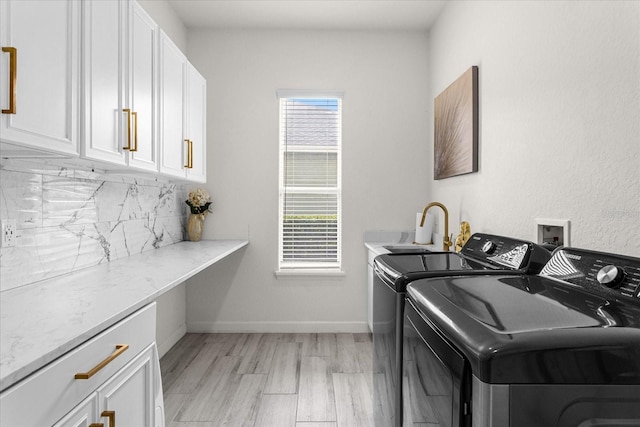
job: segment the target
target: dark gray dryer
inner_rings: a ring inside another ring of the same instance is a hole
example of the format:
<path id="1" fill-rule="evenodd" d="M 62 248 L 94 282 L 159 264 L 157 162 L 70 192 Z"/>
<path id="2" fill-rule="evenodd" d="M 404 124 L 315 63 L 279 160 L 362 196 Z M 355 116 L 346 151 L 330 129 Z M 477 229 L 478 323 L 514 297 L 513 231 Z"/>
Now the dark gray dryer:
<path id="1" fill-rule="evenodd" d="M 414 280 L 431 277 L 488 274 L 503 274 L 507 273 L 517 275 L 539 272 L 550 257 L 550 252 L 543 248 L 530 242 L 496 235 L 476 233 L 469 240 L 460 253 L 441 252 L 423 253 L 396 253 L 381 255 L 374 259 L 373 314 L 374 375 L 373 381 L 374 387 L 373 397 L 375 427 L 401 426 L 402 422 L 401 374 L 402 370 L 402 327 L 406 286 Z"/>

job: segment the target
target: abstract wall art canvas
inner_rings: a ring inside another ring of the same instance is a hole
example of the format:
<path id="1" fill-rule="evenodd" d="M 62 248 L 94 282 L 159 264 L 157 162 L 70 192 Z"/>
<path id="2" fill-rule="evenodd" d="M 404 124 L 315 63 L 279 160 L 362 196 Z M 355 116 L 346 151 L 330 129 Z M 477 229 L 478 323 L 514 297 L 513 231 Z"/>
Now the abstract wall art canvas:
<path id="1" fill-rule="evenodd" d="M 478 171 L 478 66 L 473 66 L 435 98 L 434 107 L 434 179 L 437 180 Z"/>

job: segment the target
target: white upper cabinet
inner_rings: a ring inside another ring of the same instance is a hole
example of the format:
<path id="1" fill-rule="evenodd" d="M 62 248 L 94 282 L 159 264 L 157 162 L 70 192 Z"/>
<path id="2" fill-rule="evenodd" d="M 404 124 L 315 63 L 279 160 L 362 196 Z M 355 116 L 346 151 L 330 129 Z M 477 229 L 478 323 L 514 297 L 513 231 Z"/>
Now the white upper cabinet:
<path id="1" fill-rule="evenodd" d="M 129 56 L 130 60 L 129 65 L 129 106 L 135 114 L 136 120 L 135 137 L 137 138 L 135 150 L 130 150 L 129 165 L 144 169 L 158 171 L 157 160 L 158 148 L 157 139 L 157 102 L 158 86 L 157 81 L 158 27 L 155 23 L 137 2 L 131 2 L 131 22 Z"/>
<path id="2" fill-rule="evenodd" d="M 0 0 L 0 39 L 2 46 L 0 57 L 0 105 L 2 109 L 0 124 L 0 154 L 5 157 L 80 157 L 72 163 L 115 171 L 139 171 L 157 173 L 182 180 L 206 182 L 206 81 L 187 60 L 183 54 L 135 0 Z"/>
<path id="3" fill-rule="evenodd" d="M 126 25 L 125 16 L 126 3 L 115 1 L 85 1 L 84 6 L 84 49 L 83 53 L 84 71 L 84 97 L 83 157 L 125 165 L 125 155 L 121 145 L 121 140 L 127 137 L 122 130 L 125 122 L 124 114 L 124 54 Z"/>
<path id="4" fill-rule="evenodd" d="M 165 34 L 161 32 L 160 39 L 160 106 L 160 172 L 165 175 L 196 182 L 206 182 L 206 81 L 187 60 L 183 54 Z"/>
<path id="5" fill-rule="evenodd" d="M 117 165 L 126 165 L 142 170 L 157 171 L 157 42 L 158 26 L 136 2 L 127 0 L 117 1 L 106 1 L 92 0 L 84 2 L 84 119 L 82 153 L 84 158 Z"/>
<path id="6" fill-rule="evenodd" d="M 42 0 L 38 1 L 2 0 L 0 4 L 0 41 L 2 48 L 0 55 L 0 103 L 2 110 L 0 125 L 0 139 L 2 143 L 2 156 L 12 156 L 26 148 L 33 148 L 52 155 L 78 156 L 79 76 L 79 60 L 80 2 L 73 0 Z"/>
<path id="7" fill-rule="evenodd" d="M 206 182 L 206 158 L 207 154 L 206 145 L 206 81 L 202 75 L 189 63 L 187 65 L 187 90 L 188 98 L 185 121 L 187 130 L 185 137 L 189 142 L 187 148 L 191 150 L 191 162 L 187 170 L 187 180 L 198 182 Z"/>
<path id="8" fill-rule="evenodd" d="M 159 69 L 160 79 L 160 95 L 159 99 L 160 123 L 160 160 L 159 169 L 161 173 L 180 178 L 185 178 L 185 167 L 187 159 L 185 155 L 187 145 L 183 138 L 185 104 L 184 83 L 186 79 L 186 69 L 187 59 L 163 31 L 160 35 L 160 65 Z"/>

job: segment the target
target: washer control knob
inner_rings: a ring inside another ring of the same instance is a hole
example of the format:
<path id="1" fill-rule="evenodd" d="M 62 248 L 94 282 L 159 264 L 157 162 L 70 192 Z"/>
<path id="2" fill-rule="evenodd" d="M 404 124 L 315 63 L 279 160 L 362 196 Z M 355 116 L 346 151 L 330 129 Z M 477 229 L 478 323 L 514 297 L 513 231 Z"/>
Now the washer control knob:
<path id="1" fill-rule="evenodd" d="M 486 254 L 492 254 L 495 250 L 496 248 L 496 244 L 492 241 L 487 241 L 482 247 L 482 252 Z"/>
<path id="2" fill-rule="evenodd" d="M 625 273 L 623 269 L 619 267 L 612 265 L 607 265 L 599 270 L 596 277 L 599 283 L 610 288 L 617 288 L 621 283 L 624 277 Z"/>

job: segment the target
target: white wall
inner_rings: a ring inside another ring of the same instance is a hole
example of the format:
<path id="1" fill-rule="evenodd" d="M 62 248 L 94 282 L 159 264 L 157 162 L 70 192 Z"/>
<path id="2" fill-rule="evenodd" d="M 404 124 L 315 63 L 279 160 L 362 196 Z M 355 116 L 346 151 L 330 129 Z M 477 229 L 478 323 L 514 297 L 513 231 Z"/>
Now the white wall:
<path id="1" fill-rule="evenodd" d="M 249 238 L 250 244 L 244 252 L 200 274 L 187 283 L 187 327 L 194 331 L 233 330 L 290 331 L 297 330 L 343 330 L 366 331 L 366 259 L 363 237 L 364 230 L 386 229 L 391 230 L 412 229 L 416 213 L 427 203 L 428 138 L 430 126 L 428 116 L 428 37 L 425 33 L 411 32 L 215 31 L 189 30 L 188 57 L 208 81 L 208 188 L 214 199 L 213 214 L 208 215 L 204 238 Z M 344 277 L 276 278 L 278 206 L 278 112 L 277 89 L 327 89 L 344 91 L 343 116 L 343 149 Z"/>
<path id="2" fill-rule="evenodd" d="M 184 52 L 186 52 L 187 44 L 187 30 L 184 24 L 175 12 L 167 0 L 136 0 L 176 45 L 180 49 Z"/>
<path id="3" fill-rule="evenodd" d="M 433 198 L 446 204 L 451 209 L 451 224 L 456 231 L 458 220 L 469 220 L 473 231 L 484 231 L 530 239 L 535 239 L 534 218 L 571 219 L 571 242 L 573 246 L 640 256 L 640 1 L 559 1 L 555 2 L 456 1 L 449 4 L 430 33 L 429 82 L 431 100 L 472 65 L 479 65 L 480 132 L 479 173 L 433 182 L 433 167 L 429 167 L 429 191 Z M 430 136 L 429 165 L 433 162 L 433 140 Z"/>
<path id="4" fill-rule="evenodd" d="M 450 2 L 429 36 L 416 33 L 358 33 L 215 31 L 189 30 L 187 55 L 208 81 L 209 182 L 206 186 L 214 196 L 214 214 L 208 217 L 204 238 L 250 238 L 250 247 L 188 281 L 186 289 L 187 324 L 190 330 L 365 330 L 365 256 L 362 240 L 363 231 L 412 229 L 414 214 L 433 199 L 446 203 L 451 212 L 450 226 L 454 233 L 459 220 L 469 220 L 473 230 L 535 239 L 534 218 L 570 219 L 572 245 L 640 256 L 640 119 L 640 2 L 511 2 Z M 285 88 L 345 90 L 344 117 L 345 276 L 340 278 L 275 279 L 277 211 L 277 103 L 274 91 Z M 471 65 L 480 66 L 480 168 L 479 173 L 433 182 L 432 99 Z M 165 307 L 179 307 L 185 287 L 165 300 Z"/>

